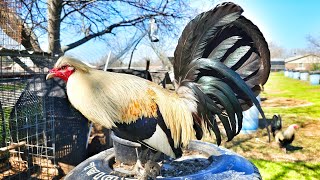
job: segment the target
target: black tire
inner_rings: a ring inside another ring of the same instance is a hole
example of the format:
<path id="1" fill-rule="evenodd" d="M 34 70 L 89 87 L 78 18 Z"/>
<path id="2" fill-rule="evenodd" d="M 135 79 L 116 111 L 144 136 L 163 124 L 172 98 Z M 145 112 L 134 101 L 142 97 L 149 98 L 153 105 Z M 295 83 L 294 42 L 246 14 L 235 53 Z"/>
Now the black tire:
<path id="1" fill-rule="evenodd" d="M 65 180 L 77 180 L 98 179 L 112 179 L 113 176 L 116 180 L 119 177 L 115 176 L 109 175 L 110 174 L 112 170 L 110 166 L 114 160 L 115 153 L 113 148 L 109 149 L 101 152 L 87 159 L 78 165 L 71 171 L 69 172 L 65 178 Z M 107 177 L 111 177 L 112 178 L 107 178 Z"/>
<path id="2" fill-rule="evenodd" d="M 219 180 L 224 179 L 244 180 L 251 179 L 262 179 L 258 170 L 251 162 L 247 160 L 243 157 L 231 151 L 213 144 L 199 141 L 192 141 L 189 145 L 189 149 L 194 150 L 199 150 L 210 155 L 209 159 L 211 163 L 207 169 L 186 176 L 165 178 L 161 177 L 156 179 L 170 180 L 193 179 L 197 180 L 210 179 L 215 179 Z M 89 158 L 74 168 L 65 178 L 65 180 L 79 180 L 77 179 L 86 180 L 93 179 L 97 180 L 114 179 L 121 179 L 120 177 L 109 174 L 113 170 L 109 167 L 114 163 L 114 158 L 115 154 L 113 148 L 107 150 L 93 156 Z"/>

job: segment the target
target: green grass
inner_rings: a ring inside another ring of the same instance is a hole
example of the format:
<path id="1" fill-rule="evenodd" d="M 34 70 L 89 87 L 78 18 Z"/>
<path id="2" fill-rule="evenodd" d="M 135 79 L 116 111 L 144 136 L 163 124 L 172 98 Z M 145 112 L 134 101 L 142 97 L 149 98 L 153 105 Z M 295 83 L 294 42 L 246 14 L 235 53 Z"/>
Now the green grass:
<path id="1" fill-rule="evenodd" d="M 313 103 L 313 105 L 304 107 L 288 108 L 269 108 L 267 107 L 263 110 L 268 114 L 273 114 L 281 112 L 283 114 L 291 114 L 297 117 L 305 117 L 307 116 L 311 118 L 320 118 L 320 85 L 312 85 L 307 81 L 302 81 L 289 78 L 284 76 L 283 73 L 271 73 L 269 80 L 265 86 L 265 90 L 262 94 L 263 97 L 280 97 L 289 98 L 307 101 Z"/>
<path id="2" fill-rule="evenodd" d="M 256 160 L 251 160 L 258 168 L 264 180 L 275 180 L 284 179 L 289 180 L 287 179 L 298 180 L 312 180 L 319 179 L 320 177 L 320 163 L 295 162 L 272 162 L 264 160 L 260 160 L 254 159 Z"/>
<path id="3" fill-rule="evenodd" d="M 4 135 L 6 135 L 6 139 L 8 139 L 9 135 L 9 121 L 10 113 L 12 109 L 11 107 L 5 107 L 7 108 L 3 108 L 4 118 L 5 118 L 5 122 L 4 122 L 3 121 L 1 117 L 0 122 L 0 146 L 3 146 L 1 145 L 5 142 Z M 5 125 L 6 132 L 4 134 L 3 130 L 4 130 L 3 127 L 4 129 L 3 125 Z M 5 123 L 6 124 L 2 124 L 4 123 Z"/>
<path id="4" fill-rule="evenodd" d="M 14 84 L 10 83 L 4 84 L 6 83 L 2 83 L 0 89 L 2 91 L 14 91 L 21 90 L 25 88 L 26 84 L 21 82 L 18 82 Z"/>
<path id="5" fill-rule="evenodd" d="M 26 82 L 16 81 L 15 82 L 7 83 L 1 83 L 0 86 L 0 92 L 4 93 L 2 95 L 6 94 L 7 92 L 5 91 L 12 92 L 8 95 L 13 96 L 17 96 L 17 94 L 13 94 L 13 92 L 19 93 L 22 90 L 26 87 Z M 6 134 L 6 138 L 10 137 L 9 136 L 9 128 L 10 114 L 13 108 L 14 107 L 1 107 L 4 115 L 5 125 L 6 126 L 5 128 L 6 132 L 2 132 L 4 131 L 3 126 L 4 121 L 3 123 L 2 117 L 0 117 L 0 144 L 1 144 L 5 141 L 3 135 Z M 2 104 L 3 106 L 3 101 Z"/>
<path id="6" fill-rule="evenodd" d="M 281 114 L 283 118 L 284 127 L 286 127 L 290 124 L 294 123 L 298 123 L 301 127 L 297 134 L 297 137 L 293 144 L 296 146 L 300 146 L 304 148 L 285 155 L 279 150 L 277 148 L 259 145 L 260 148 L 253 149 L 250 151 L 255 151 L 270 156 L 268 157 L 264 156 L 260 157 L 245 156 L 258 167 L 263 179 L 268 180 L 274 180 L 283 179 L 288 180 L 305 179 L 309 180 L 320 179 L 320 147 L 319 127 L 320 115 L 320 85 L 310 85 L 310 82 L 292 79 L 284 76 L 283 73 L 271 73 L 269 80 L 265 86 L 265 90 L 262 94 L 262 96 L 268 99 L 275 98 L 288 98 L 297 100 L 301 100 L 312 103 L 312 105 L 304 107 L 263 107 L 267 117 L 272 117 L 273 114 Z M 271 155 L 275 155 L 285 157 L 290 157 L 287 160 L 283 158 L 279 160 L 274 160 Z M 251 145 L 255 143 L 252 142 L 247 144 Z M 295 158 L 296 160 L 290 160 L 290 158 Z M 304 159 L 308 160 L 299 160 L 299 158 Z"/>

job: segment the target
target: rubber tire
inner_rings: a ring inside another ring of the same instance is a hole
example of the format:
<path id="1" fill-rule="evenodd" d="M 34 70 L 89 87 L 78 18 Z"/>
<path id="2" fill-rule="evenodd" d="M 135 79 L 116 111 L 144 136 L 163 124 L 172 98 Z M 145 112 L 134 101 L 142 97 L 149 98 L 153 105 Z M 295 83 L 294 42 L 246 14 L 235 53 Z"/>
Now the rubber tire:
<path id="1" fill-rule="evenodd" d="M 189 149 L 194 150 L 199 150 L 212 156 L 208 159 L 212 162 L 206 169 L 190 175 L 178 177 L 174 177 L 166 178 L 160 177 L 156 179 L 171 180 L 192 179 L 196 180 L 211 179 L 215 179 L 219 180 L 224 179 L 231 179 L 242 180 L 253 179 L 262 179 L 258 169 L 249 161 L 243 157 L 231 151 L 221 147 L 216 146 L 215 144 L 207 143 L 199 141 L 191 141 L 189 145 Z M 97 180 L 114 179 L 122 179 L 109 173 L 113 170 L 109 167 L 114 161 L 115 152 L 113 148 L 111 148 L 93 156 L 81 163 L 68 173 L 64 180 L 79 180 L 77 179 L 86 180 L 93 179 Z"/>

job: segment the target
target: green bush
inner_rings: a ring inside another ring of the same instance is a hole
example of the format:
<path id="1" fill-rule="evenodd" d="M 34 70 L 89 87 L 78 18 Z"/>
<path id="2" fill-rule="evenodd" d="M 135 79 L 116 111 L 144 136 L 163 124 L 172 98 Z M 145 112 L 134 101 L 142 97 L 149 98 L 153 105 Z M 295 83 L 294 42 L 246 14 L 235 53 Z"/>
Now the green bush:
<path id="1" fill-rule="evenodd" d="M 311 69 L 309 70 L 314 71 L 320 71 L 320 63 L 314 63 L 311 65 Z"/>

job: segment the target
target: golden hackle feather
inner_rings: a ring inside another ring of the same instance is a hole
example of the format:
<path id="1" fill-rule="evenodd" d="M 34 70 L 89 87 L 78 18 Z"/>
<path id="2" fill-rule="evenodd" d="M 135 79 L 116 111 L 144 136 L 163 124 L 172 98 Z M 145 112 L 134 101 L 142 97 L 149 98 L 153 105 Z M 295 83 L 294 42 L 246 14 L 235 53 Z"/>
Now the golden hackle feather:
<path id="1" fill-rule="evenodd" d="M 157 87 L 159 88 L 154 88 L 155 93 L 156 91 L 157 97 L 155 100 L 159 107 L 161 113 L 164 119 L 165 124 L 171 131 L 171 135 L 173 139 L 174 143 L 174 147 L 176 148 L 180 146 L 180 144 L 184 146 L 188 145 L 188 144 L 191 139 L 195 139 L 195 133 L 193 127 L 193 120 L 192 113 L 191 109 L 196 109 L 196 105 L 195 101 L 196 99 L 188 94 L 188 92 L 184 92 L 178 93 L 173 92 Z"/>
<path id="2" fill-rule="evenodd" d="M 182 87 L 175 92 L 164 89 L 160 86 L 152 82 L 132 75 L 108 72 L 93 69 L 81 62 L 73 58 L 67 57 L 61 57 L 57 63 L 57 67 L 65 65 L 69 65 L 75 67 L 75 72 L 69 78 L 67 84 L 67 89 L 68 97 L 72 105 L 91 121 L 98 123 L 109 129 L 116 126 L 114 122 L 121 123 L 125 123 L 129 124 L 136 121 L 139 117 L 153 117 L 157 118 L 157 109 L 158 107 L 165 123 L 171 133 L 176 148 L 182 145 L 187 146 L 190 140 L 195 138 L 195 133 L 193 127 L 193 122 L 192 111 L 196 112 L 196 99 L 189 88 Z"/>

